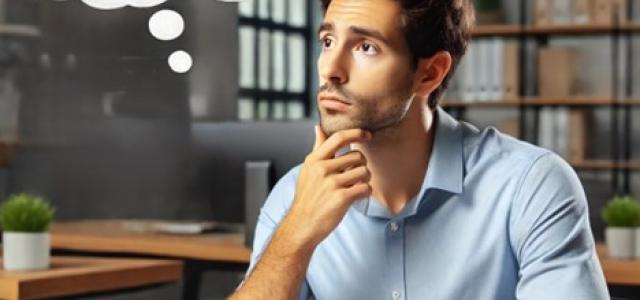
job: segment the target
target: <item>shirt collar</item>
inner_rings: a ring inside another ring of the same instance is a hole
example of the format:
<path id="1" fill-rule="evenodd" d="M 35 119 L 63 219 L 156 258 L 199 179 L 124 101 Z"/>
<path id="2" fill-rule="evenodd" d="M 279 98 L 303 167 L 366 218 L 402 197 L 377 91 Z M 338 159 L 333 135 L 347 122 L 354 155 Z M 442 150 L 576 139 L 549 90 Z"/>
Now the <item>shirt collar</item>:
<path id="1" fill-rule="evenodd" d="M 434 113 L 435 123 L 435 137 L 432 152 L 420 191 L 417 196 L 408 202 L 407 205 L 398 216 L 391 216 L 387 209 L 377 201 L 371 197 L 357 201 L 352 205 L 355 209 L 368 216 L 387 218 L 405 217 L 416 214 L 418 208 L 425 199 L 427 192 L 433 189 L 439 190 L 453 194 L 460 194 L 463 190 L 463 165 L 464 160 L 463 145 L 463 135 L 461 124 L 439 106 Z"/>

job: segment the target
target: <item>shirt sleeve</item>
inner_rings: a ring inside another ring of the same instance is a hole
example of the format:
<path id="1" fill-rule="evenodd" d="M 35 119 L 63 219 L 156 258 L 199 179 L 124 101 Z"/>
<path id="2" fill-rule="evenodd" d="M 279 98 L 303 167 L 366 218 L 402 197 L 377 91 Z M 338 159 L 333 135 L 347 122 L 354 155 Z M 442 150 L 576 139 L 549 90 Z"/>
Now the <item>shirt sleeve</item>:
<path id="1" fill-rule="evenodd" d="M 271 241 L 271 237 L 286 214 L 294 198 L 297 175 L 300 167 L 296 167 L 282 177 L 274 187 L 267 198 L 260 212 L 255 230 L 250 265 L 245 275 L 245 280 L 260 259 L 263 252 Z M 300 293 L 298 299 L 303 300 L 308 300 L 312 295 L 306 277 L 300 288 Z"/>
<path id="2" fill-rule="evenodd" d="M 547 153 L 538 158 L 531 166 L 521 181 L 520 190 L 515 196 L 510 219 L 510 239 L 519 264 L 519 279 L 516 290 L 516 299 L 582 299 L 586 300 L 609 299 L 606 283 L 595 248 L 595 243 L 590 229 L 586 196 L 576 174 L 570 166 L 555 154 Z"/>

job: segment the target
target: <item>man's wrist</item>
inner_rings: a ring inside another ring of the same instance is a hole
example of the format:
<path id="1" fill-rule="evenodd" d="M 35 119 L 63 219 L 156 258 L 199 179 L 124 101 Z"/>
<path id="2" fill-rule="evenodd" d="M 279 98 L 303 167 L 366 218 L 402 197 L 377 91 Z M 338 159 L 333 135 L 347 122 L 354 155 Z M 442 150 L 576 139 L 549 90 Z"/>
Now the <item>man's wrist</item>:
<path id="1" fill-rule="evenodd" d="M 306 256 L 310 257 L 317 246 L 318 243 L 314 237 L 313 232 L 309 232 L 307 227 L 305 228 L 291 216 L 286 216 L 274 234 L 273 240 L 279 243 L 284 243 L 283 247 L 278 247 L 288 253 L 281 253 L 285 255 Z"/>

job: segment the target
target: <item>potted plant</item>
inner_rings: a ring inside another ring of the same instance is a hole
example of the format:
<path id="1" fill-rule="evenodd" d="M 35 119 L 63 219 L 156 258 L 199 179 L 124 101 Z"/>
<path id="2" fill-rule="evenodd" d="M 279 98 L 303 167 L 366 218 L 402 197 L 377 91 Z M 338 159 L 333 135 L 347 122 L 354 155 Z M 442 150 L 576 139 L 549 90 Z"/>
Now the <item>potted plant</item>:
<path id="1" fill-rule="evenodd" d="M 0 207 L 0 226 L 3 232 L 3 259 L 4 269 L 10 271 L 18 271 L 44 269 L 49 268 L 50 252 L 50 240 L 48 229 L 54 214 L 54 209 L 42 197 L 30 194 L 17 194 L 9 197 Z"/>
<path id="2" fill-rule="evenodd" d="M 602 217 L 607 226 L 605 233 L 605 238 L 609 256 L 619 258 L 630 258 L 634 257 L 635 251 L 635 239 L 637 228 L 640 224 L 640 203 L 634 200 L 629 196 L 618 196 L 608 203 L 602 212 Z"/>

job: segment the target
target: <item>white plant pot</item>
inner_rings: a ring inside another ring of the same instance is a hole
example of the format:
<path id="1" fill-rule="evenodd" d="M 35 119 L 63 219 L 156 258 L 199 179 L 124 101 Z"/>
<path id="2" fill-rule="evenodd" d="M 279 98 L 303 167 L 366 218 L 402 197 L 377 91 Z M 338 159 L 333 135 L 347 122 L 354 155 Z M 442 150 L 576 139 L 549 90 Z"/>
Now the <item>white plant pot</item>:
<path id="1" fill-rule="evenodd" d="M 607 227 L 605 231 L 605 239 L 608 252 L 608 256 L 615 258 L 633 258 L 635 253 L 635 244 L 636 228 L 620 227 Z"/>
<path id="2" fill-rule="evenodd" d="M 3 259 L 4 269 L 8 271 L 21 271 L 45 269 L 49 269 L 50 259 L 50 236 L 48 232 L 38 233 L 10 232 L 3 232 Z"/>

